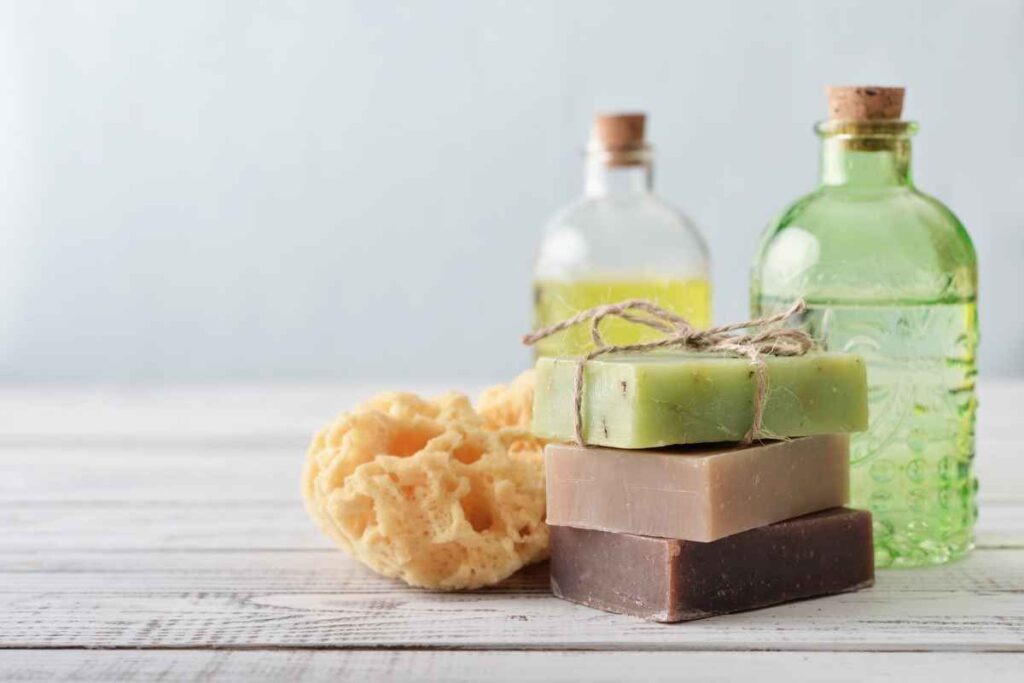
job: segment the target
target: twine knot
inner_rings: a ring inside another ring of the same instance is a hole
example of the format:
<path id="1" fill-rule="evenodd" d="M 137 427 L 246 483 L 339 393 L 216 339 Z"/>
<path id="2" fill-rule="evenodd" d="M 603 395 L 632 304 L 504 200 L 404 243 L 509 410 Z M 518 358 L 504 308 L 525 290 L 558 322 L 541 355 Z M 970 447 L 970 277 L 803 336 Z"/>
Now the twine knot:
<path id="1" fill-rule="evenodd" d="M 786 311 L 773 316 L 703 329 L 696 328 L 684 318 L 647 300 L 631 299 L 614 304 L 602 305 L 585 310 L 565 320 L 523 336 L 523 344 L 528 345 L 590 320 L 590 331 L 595 348 L 579 358 L 576 367 L 573 396 L 574 404 L 574 431 L 576 444 L 583 446 L 582 409 L 583 380 L 586 363 L 596 357 L 611 353 L 640 352 L 671 348 L 701 353 L 722 352 L 749 358 L 756 374 L 756 389 L 751 427 L 743 438 L 744 444 L 762 436 L 764 404 L 768 389 L 767 371 L 762 356 L 801 356 L 814 347 L 814 341 L 808 333 L 798 329 L 782 327 L 781 323 L 805 310 L 805 301 L 799 299 Z M 655 329 L 666 336 L 649 342 L 617 345 L 606 343 L 600 330 L 601 322 L 610 316 Z M 747 333 L 736 334 L 741 329 Z"/>

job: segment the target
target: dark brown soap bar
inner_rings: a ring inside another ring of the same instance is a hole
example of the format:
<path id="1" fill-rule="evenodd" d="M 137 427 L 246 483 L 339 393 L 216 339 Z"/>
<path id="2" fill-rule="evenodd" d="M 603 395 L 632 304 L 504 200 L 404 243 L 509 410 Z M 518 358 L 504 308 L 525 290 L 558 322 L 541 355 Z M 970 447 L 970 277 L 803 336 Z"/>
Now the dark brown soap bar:
<path id="1" fill-rule="evenodd" d="M 856 590 L 873 584 L 874 574 L 871 515 L 866 511 L 836 508 L 745 531 L 713 542 L 695 542 L 551 525 L 551 583 L 555 596 L 595 608 L 661 622 L 685 621 L 757 608 L 810 597 Z"/>

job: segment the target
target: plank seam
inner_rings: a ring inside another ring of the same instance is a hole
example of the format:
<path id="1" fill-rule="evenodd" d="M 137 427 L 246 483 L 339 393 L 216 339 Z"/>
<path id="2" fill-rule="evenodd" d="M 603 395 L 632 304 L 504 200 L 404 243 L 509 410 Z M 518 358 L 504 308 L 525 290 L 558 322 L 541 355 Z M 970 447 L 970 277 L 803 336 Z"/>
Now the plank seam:
<path id="1" fill-rule="evenodd" d="M 192 646 L 170 645 L 97 645 L 0 644 L 0 651 L 24 650 L 29 651 L 165 651 L 180 652 L 199 651 L 248 652 L 299 651 L 304 652 L 327 651 L 352 652 L 628 652 L 795 652 L 876 653 L 999 653 L 1024 655 L 1024 642 L 1017 644 L 970 645 L 944 644 L 929 646 L 897 646 L 887 647 L 883 645 L 837 647 L 833 644 L 800 644 L 775 647 L 767 646 L 736 646 L 701 643 L 654 643 L 643 646 L 630 645 L 622 646 L 614 641 L 556 646 L 505 645 L 498 643 L 467 645 L 386 645 L 378 647 L 362 645 L 278 645 L 272 644 L 230 645 L 200 644 Z"/>

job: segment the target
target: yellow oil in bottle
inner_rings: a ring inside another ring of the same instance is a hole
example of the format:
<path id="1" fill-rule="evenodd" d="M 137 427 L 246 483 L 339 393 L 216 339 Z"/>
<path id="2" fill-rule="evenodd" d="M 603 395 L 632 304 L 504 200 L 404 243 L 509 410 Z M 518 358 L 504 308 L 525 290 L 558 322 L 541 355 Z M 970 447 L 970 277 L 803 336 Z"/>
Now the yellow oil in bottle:
<path id="1" fill-rule="evenodd" d="M 602 279 L 569 281 L 539 280 L 534 282 L 534 330 L 554 324 L 589 308 L 633 298 L 645 299 L 679 314 L 698 327 L 708 327 L 711 318 L 710 283 L 705 279 L 662 279 Z M 576 355 L 594 348 L 588 326 L 576 326 L 540 341 L 535 348 L 538 356 Z M 658 339 L 661 333 L 649 328 L 617 319 L 606 319 L 600 327 L 606 342 L 613 344 L 629 344 Z"/>

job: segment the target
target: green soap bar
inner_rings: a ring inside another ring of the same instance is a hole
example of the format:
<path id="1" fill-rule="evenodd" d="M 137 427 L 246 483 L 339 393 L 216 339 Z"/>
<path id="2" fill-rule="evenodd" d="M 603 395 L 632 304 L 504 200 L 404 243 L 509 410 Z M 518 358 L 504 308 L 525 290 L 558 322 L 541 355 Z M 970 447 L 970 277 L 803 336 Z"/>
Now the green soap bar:
<path id="1" fill-rule="evenodd" d="M 589 444 L 635 449 L 684 444 L 742 440 L 751 427 L 756 386 L 755 370 L 749 359 L 735 356 L 685 353 L 652 353 L 644 354 L 612 354 L 589 361 L 585 370 L 582 408 L 584 441 Z M 777 438 L 864 431 L 868 418 L 865 364 L 859 355 L 814 351 L 801 357 L 763 356 L 769 382 L 763 414 L 763 437 Z M 541 358 L 538 362 L 533 414 L 533 432 L 542 438 L 574 440 L 573 390 L 576 358 Z"/>

